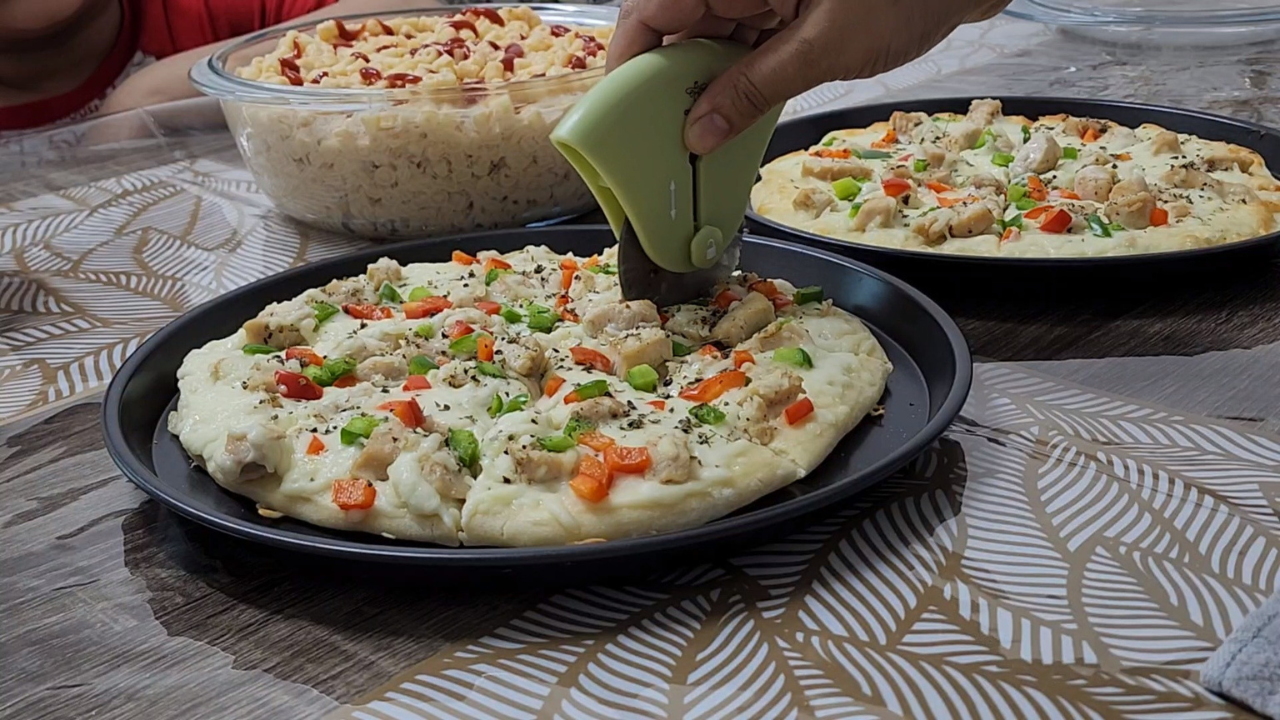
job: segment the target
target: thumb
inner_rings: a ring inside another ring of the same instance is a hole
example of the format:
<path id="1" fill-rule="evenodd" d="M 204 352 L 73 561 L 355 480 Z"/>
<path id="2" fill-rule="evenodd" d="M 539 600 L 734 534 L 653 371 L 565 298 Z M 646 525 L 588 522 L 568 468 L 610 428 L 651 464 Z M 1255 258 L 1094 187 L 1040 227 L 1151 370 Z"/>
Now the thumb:
<path id="1" fill-rule="evenodd" d="M 746 129 L 774 107 L 828 80 L 825 73 L 830 64 L 824 60 L 805 22 L 801 21 L 793 24 L 774 35 L 710 83 L 690 112 L 685 131 L 685 143 L 691 152 L 701 155 L 710 153 Z"/>

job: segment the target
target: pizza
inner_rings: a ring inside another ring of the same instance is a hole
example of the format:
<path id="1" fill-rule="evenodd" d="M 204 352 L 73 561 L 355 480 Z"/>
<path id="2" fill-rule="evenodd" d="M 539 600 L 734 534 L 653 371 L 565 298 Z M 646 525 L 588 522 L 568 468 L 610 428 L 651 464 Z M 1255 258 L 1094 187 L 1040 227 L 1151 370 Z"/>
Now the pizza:
<path id="1" fill-rule="evenodd" d="M 1061 115 L 1032 119 L 1004 115 L 999 100 L 973 100 L 967 114 L 900 112 L 868 128 L 832 131 L 816 146 L 779 157 L 764 166 L 752 193 L 752 208 L 761 216 L 804 231 L 853 243 L 949 254 L 1022 257 L 1081 257 L 1164 252 L 1221 245 L 1275 232 L 1280 221 L 1280 182 L 1269 172 L 1261 155 L 1247 148 L 1174 132 L 1149 123 L 1133 129 L 1110 121 Z"/>
<path id="2" fill-rule="evenodd" d="M 607 540 L 688 528 L 713 520 L 806 476 L 878 405 L 892 367 L 879 343 L 859 320 L 824 298 L 823 290 L 738 272 L 701 302 L 661 309 L 648 301 L 623 301 L 616 273 L 616 246 L 590 258 L 561 255 L 539 245 L 506 254 L 454 252 L 451 262 L 403 265 L 383 257 L 359 276 L 344 278 L 267 307 L 233 334 L 191 351 L 178 372 L 179 399 L 168 425 L 192 458 L 225 490 L 252 499 L 266 517 L 289 516 L 318 526 L 447 545 L 528 546 Z"/>

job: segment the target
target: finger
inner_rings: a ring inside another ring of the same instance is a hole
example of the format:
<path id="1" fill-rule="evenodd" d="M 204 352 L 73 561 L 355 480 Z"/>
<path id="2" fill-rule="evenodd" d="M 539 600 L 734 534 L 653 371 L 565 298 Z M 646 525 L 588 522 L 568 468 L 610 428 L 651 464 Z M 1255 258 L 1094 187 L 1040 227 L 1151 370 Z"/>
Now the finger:
<path id="1" fill-rule="evenodd" d="M 665 37 L 678 34 L 692 27 L 707 12 L 706 0 L 627 0 L 620 10 L 618 22 L 607 53 L 606 71 L 611 71 L 634 56 L 661 46 Z"/>
<path id="2" fill-rule="evenodd" d="M 685 140 L 690 151 L 699 154 L 707 154 L 738 134 L 775 106 L 829 79 L 827 75 L 831 66 L 816 38 L 823 27 L 807 19 L 781 30 L 712 82 L 692 108 L 686 127 Z"/>
<path id="3" fill-rule="evenodd" d="M 719 17 L 737 20 L 771 11 L 769 0 L 706 0 L 707 8 L 710 13 Z"/>
<path id="4" fill-rule="evenodd" d="M 704 15 L 688 29 L 666 38 L 666 44 L 697 38 L 730 38 L 738 25 L 736 21 L 709 15 Z"/>
<path id="5" fill-rule="evenodd" d="M 745 25 L 740 24 L 735 27 L 729 38 L 732 40 L 747 46 L 753 46 L 757 43 L 761 30 Z"/>
<path id="6" fill-rule="evenodd" d="M 738 23 L 744 26 L 759 30 L 773 29 L 779 26 L 783 20 L 775 11 L 769 10 L 753 15 L 738 19 Z"/>

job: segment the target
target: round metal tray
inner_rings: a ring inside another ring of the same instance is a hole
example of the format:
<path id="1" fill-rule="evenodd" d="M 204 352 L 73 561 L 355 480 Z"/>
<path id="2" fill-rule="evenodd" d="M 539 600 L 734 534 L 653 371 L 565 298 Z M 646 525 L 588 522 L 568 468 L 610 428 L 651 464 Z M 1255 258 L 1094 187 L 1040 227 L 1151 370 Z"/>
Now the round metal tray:
<path id="1" fill-rule="evenodd" d="M 360 274 L 377 257 L 391 256 L 403 263 L 447 260 L 452 249 L 509 251 L 530 245 L 545 245 L 556 251 L 590 255 L 616 242 L 607 226 L 560 227 L 528 229 L 396 244 L 302 267 L 243 287 L 178 318 L 143 344 L 128 360 L 109 386 L 103 412 L 107 449 L 124 474 L 164 506 L 196 522 L 244 539 L 274 547 L 370 563 L 431 566 L 445 570 L 542 573 L 565 570 L 610 574 L 622 567 L 649 567 L 760 542 L 804 516 L 865 489 L 901 468 L 941 435 L 960 410 L 971 386 L 972 366 L 966 342 L 951 318 L 916 290 L 873 269 L 829 253 L 769 239 L 746 237 L 742 249 L 742 268 L 806 284 L 820 284 L 837 305 L 861 317 L 883 345 L 895 368 L 887 384 L 885 417 L 862 423 L 813 474 L 731 515 L 694 529 L 595 544 L 529 548 L 446 547 L 389 540 L 378 536 L 328 530 L 285 518 L 271 520 L 258 515 L 252 502 L 225 491 L 191 461 L 165 423 L 176 402 L 176 373 L 186 353 L 210 340 L 230 334 L 270 302 L 286 299 L 338 277 Z"/>

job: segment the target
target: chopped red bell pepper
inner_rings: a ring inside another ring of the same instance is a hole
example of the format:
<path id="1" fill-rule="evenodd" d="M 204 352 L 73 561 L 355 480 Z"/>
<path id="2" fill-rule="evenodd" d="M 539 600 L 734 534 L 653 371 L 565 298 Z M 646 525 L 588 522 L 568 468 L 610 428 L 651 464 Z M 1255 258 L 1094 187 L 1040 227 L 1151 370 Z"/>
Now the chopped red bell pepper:
<path id="1" fill-rule="evenodd" d="M 739 370 L 732 370 L 715 375 L 683 390 L 679 394 L 680 398 L 699 403 L 710 403 L 731 390 L 746 386 L 747 378 L 745 373 Z"/>
<path id="2" fill-rule="evenodd" d="M 448 298 L 440 296 L 433 296 L 420 301 L 412 301 L 403 303 L 402 308 L 407 319 L 419 319 L 432 316 L 453 307 L 452 303 Z"/>
<path id="3" fill-rule="evenodd" d="M 352 317 L 364 320 L 380 320 L 389 319 L 394 316 L 394 312 L 391 308 L 384 306 L 372 304 L 344 304 L 342 307 L 343 312 Z"/>
<path id="4" fill-rule="evenodd" d="M 331 497 L 334 504 L 343 510 L 364 510 L 372 507 L 376 498 L 376 489 L 368 480 L 352 478 L 334 480 Z"/>
<path id="5" fill-rule="evenodd" d="M 609 357 L 596 350 L 582 346 L 576 346 L 569 349 L 575 363 L 593 368 L 602 372 L 609 373 L 613 372 L 613 364 Z"/>
<path id="6" fill-rule="evenodd" d="M 310 348 L 299 346 L 287 348 L 285 354 L 285 359 L 296 359 L 301 361 L 303 365 L 322 366 L 324 361 L 323 357 Z"/>
<path id="7" fill-rule="evenodd" d="M 281 396 L 289 399 L 302 400 L 317 400 L 323 396 L 323 388 L 304 375 L 283 370 L 276 370 L 274 378 Z"/>
<path id="8" fill-rule="evenodd" d="M 784 416 L 788 425 L 794 425 L 800 422 L 814 412 L 814 405 L 810 398 L 805 397 L 789 405 L 784 411 Z"/>

